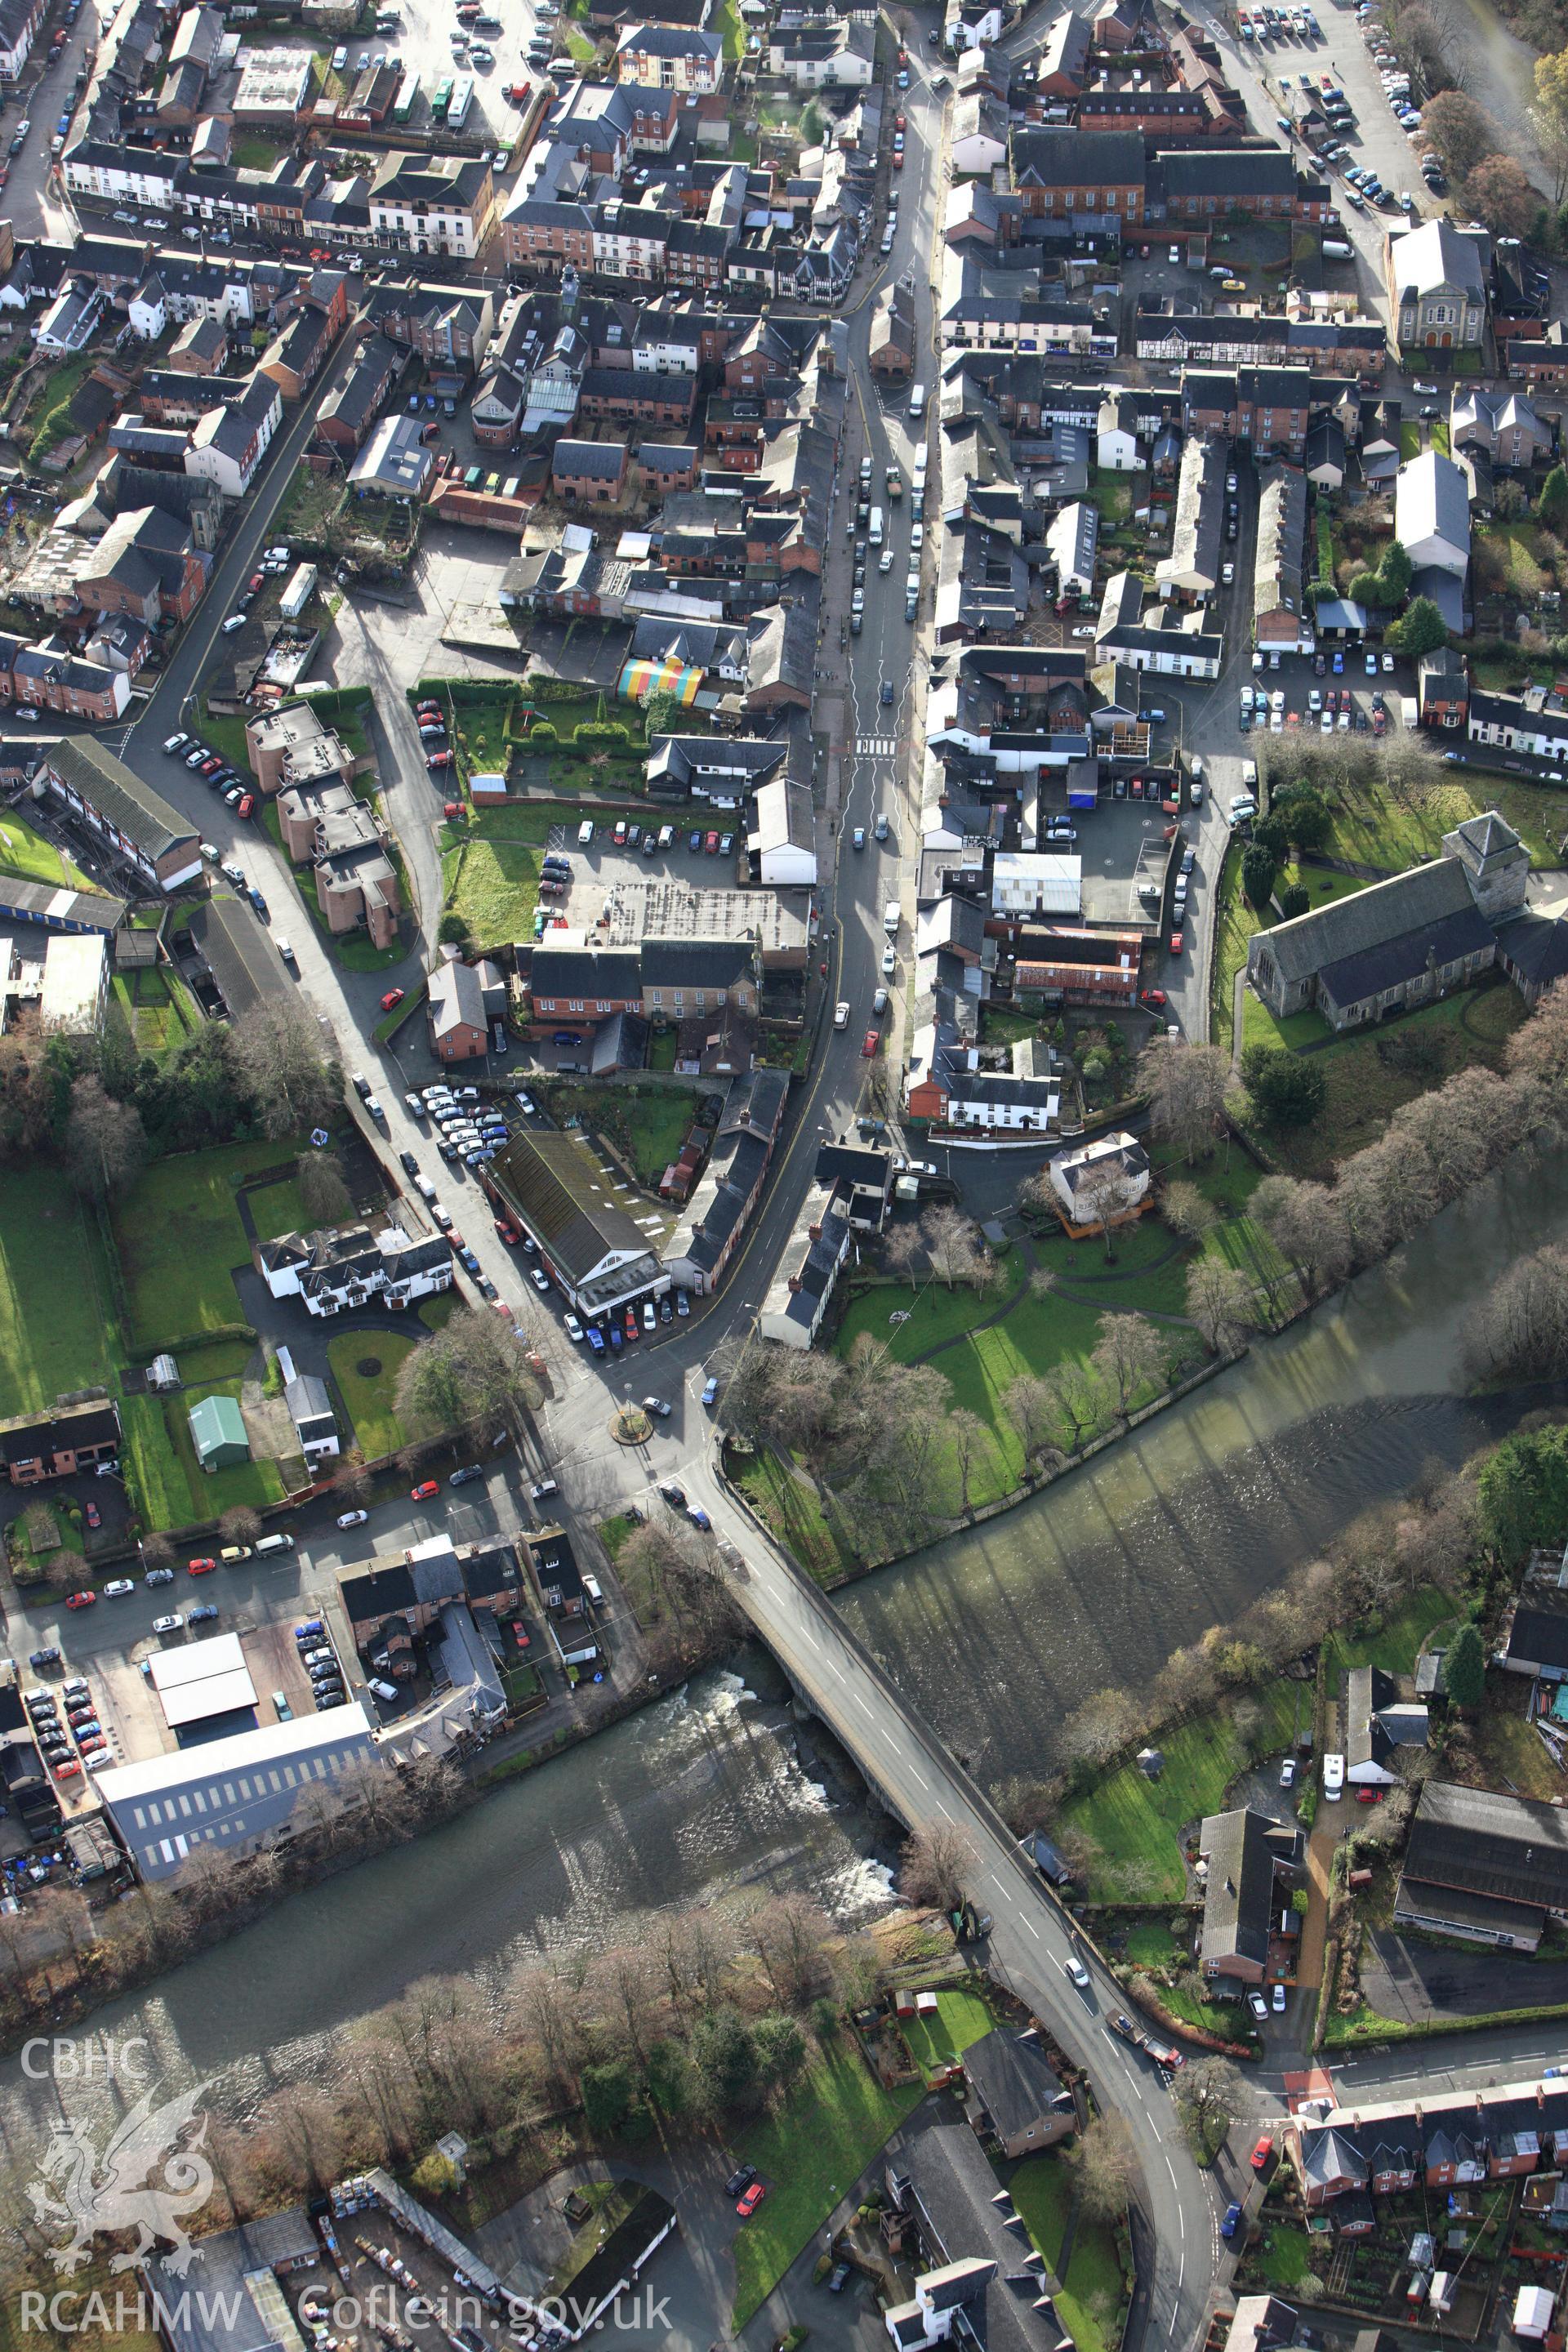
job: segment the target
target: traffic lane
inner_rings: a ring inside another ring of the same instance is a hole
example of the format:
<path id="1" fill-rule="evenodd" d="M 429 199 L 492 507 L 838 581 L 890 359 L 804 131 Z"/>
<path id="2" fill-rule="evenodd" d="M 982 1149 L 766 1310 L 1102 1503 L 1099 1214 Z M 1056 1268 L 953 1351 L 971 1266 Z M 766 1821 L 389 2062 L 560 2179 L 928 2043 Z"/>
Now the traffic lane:
<path id="1" fill-rule="evenodd" d="M 70 234 L 74 226 L 71 212 L 51 185 L 52 162 L 48 150 L 55 122 L 68 100 L 75 107 L 74 76 L 85 61 L 96 21 L 91 9 L 84 9 L 76 26 L 70 27 L 58 61 L 45 68 L 25 91 L 6 90 L 4 102 L 17 110 L 6 116 L 4 128 L 6 141 L 25 115 L 34 125 L 26 146 L 14 163 L 5 194 L 5 213 L 19 239 L 43 235 Z"/>

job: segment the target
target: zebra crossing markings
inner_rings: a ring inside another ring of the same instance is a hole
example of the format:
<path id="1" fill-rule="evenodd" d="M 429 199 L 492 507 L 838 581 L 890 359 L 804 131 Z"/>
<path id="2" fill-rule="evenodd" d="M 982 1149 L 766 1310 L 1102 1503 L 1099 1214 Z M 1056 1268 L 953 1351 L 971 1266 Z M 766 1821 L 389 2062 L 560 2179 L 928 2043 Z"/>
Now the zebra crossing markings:
<path id="1" fill-rule="evenodd" d="M 898 747 L 897 739 L 881 736 L 858 736 L 856 741 L 857 756 L 879 758 L 889 758 L 895 755 Z"/>

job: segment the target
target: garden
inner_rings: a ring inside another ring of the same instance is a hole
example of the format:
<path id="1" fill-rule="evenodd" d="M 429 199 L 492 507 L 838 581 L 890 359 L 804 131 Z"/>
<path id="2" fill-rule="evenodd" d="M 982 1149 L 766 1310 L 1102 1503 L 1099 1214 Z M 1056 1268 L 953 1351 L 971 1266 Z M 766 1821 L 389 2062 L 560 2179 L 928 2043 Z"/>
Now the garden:
<path id="1" fill-rule="evenodd" d="M 0 870 L 26 879 L 90 892 L 99 886 L 48 840 L 43 837 L 16 808 L 7 808 L 0 817 Z"/>
<path id="2" fill-rule="evenodd" d="M 520 687 L 509 681 L 425 678 L 408 690 L 411 704 L 432 698 L 443 704 L 461 780 L 477 773 L 500 773 L 553 793 L 626 800 L 642 796 L 646 783 L 647 716 L 639 705 L 562 681 L 539 677 Z"/>
<path id="3" fill-rule="evenodd" d="M 109 1381 L 113 1372 L 111 1277 L 100 1234 L 89 1210 L 53 1170 L 0 1170 L 0 1418 L 41 1409 L 67 1391 Z"/>
<path id="4" fill-rule="evenodd" d="M 605 1140 L 646 1190 L 655 1192 L 667 1169 L 675 1160 L 696 1119 L 700 1095 L 679 1086 L 643 1088 L 634 1083 L 595 1086 L 545 1085 L 535 1088 L 560 1126 L 577 1125 Z"/>
<path id="5" fill-rule="evenodd" d="M 299 1145 L 292 1139 L 258 1140 L 154 1161 L 112 1210 L 113 1224 L 129 1313 L 125 1341 L 129 1353 L 143 1358 L 232 1329 L 241 1319 L 232 1273 L 250 1263 L 249 1243 L 239 1213 L 238 1194 L 247 1178 L 295 1159 Z"/>
<path id="6" fill-rule="evenodd" d="M 336 1333 L 328 1342 L 328 1358 L 331 1376 L 360 1451 L 369 1462 L 397 1452 L 407 1441 L 395 1410 L 395 1385 L 404 1362 L 416 1343 L 404 1335 L 371 1330 L 352 1330 Z"/>
<path id="7" fill-rule="evenodd" d="M 1130 2257 L 1125 2265 L 1114 2223 L 1084 2211 L 1077 2197 L 1073 2172 L 1061 2152 L 1048 2151 L 1025 2158 L 1001 2176 L 1035 2245 L 1062 2285 L 1053 2300 L 1065 2331 L 1079 2352 L 1111 2352 L 1120 2340 L 1120 2323 L 1130 2291 Z"/>

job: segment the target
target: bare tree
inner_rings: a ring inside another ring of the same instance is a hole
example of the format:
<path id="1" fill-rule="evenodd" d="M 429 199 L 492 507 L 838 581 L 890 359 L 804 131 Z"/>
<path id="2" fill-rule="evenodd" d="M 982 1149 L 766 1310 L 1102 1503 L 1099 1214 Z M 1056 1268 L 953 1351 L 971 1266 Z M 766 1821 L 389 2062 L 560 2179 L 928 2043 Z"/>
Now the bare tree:
<path id="1" fill-rule="evenodd" d="M 1126 2211 L 1130 2190 L 1137 2176 L 1137 2167 L 1131 2134 L 1119 2116 L 1109 2114 L 1092 2117 L 1068 2152 L 1068 2159 L 1084 2215 L 1091 2220 L 1118 2221 Z"/>
<path id="2" fill-rule="evenodd" d="M 1222 2145 L 1232 2123 L 1242 2111 L 1246 2093 L 1238 2072 L 1230 2063 L 1219 2057 L 1196 2058 L 1176 2073 L 1171 2091 L 1186 2134 L 1201 2163 L 1211 2164 Z"/>
<path id="3" fill-rule="evenodd" d="M 1110 1312 L 1099 1318 L 1099 1337 L 1090 1360 L 1103 1382 L 1115 1397 L 1118 1412 L 1124 1418 L 1140 1391 L 1164 1379 L 1165 1352 L 1157 1328 L 1142 1316 Z"/>
<path id="4" fill-rule="evenodd" d="M 991 1433 L 980 1417 L 967 1408 L 955 1408 L 947 1415 L 947 1428 L 951 1436 L 960 1485 L 961 1508 L 966 1517 L 972 1512 L 972 1491 L 974 1478 L 994 1462 L 994 1447 Z"/>
<path id="5" fill-rule="evenodd" d="M 90 1198 L 105 1201 L 126 1191 L 144 1166 L 149 1147 L 141 1118 L 133 1106 L 108 1096 L 98 1076 L 88 1074 L 74 1079 L 65 1139 L 71 1181 Z"/>
<path id="6" fill-rule="evenodd" d="M 258 1512 L 247 1506 L 234 1506 L 223 1513 L 219 1521 L 219 1531 L 226 1545 L 237 1546 L 255 1543 L 262 1533 L 263 1522 Z"/>
<path id="7" fill-rule="evenodd" d="M 1032 1474 L 1033 1466 L 1044 1453 L 1055 1450 L 1053 1435 L 1058 1419 L 1046 1381 L 1037 1375 L 1024 1373 L 1016 1376 L 1003 1393 L 1003 1404 L 1022 1448 L 1026 1474 Z"/>
<path id="8" fill-rule="evenodd" d="M 1568 1074 L 1568 980 L 1557 980 L 1544 992 L 1526 1022 L 1510 1035 L 1505 1049 L 1505 1059 L 1510 1072 L 1535 1078 L 1554 1091 L 1561 1089 Z"/>
<path id="9" fill-rule="evenodd" d="M 1179 1238 L 1189 1244 L 1201 1240 L 1219 1221 L 1219 1211 L 1193 1182 L 1178 1180 L 1166 1188 L 1162 1205 L 1165 1221 Z"/>
<path id="10" fill-rule="evenodd" d="M 515 1322 L 476 1308 L 459 1308 L 432 1338 L 416 1345 L 400 1369 L 395 1393 L 397 1416 L 408 1425 L 427 1433 L 538 1405 L 542 1392 L 519 1341 L 523 1335 Z"/>
<path id="11" fill-rule="evenodd" d="M 1230 1083 L 1230 1059 L 1218 1047 L 1166 1037 L 1154 1038 L 1138 1057 L 1137 1080 L 1147 1094 L 1152 1132 L 1180 1153 L 1187 1165 L 1212 1150 Z"/>
<path id="12" fill-rule="evenodd" d="M 1131 1185 L 1119 1160 L 1108 1159 L 1089 1165 L 1081 1171 L 1075 1193 L 1074 1218 L 1080 1229 L 1100 1228 L 1108 1263 L 1114 1259 L 1115 1222 L 1124 1214 L 1132 1202 Z"/>
<path id="13" fill-rule="evenodd" d="M 1062 1728 L 1062 1741 L 1066 1754 L 1097 1763 L 1104 1762 L 1122 1749 L 1142 1729 L 1142 1718 L 1130 1693 L 1115 1687 L 1100 1691 L 1069 1716 Z"/>
<path id="14" fill-rule="evenodd" d="M 926 1212 L 920 1223 L 924 1249 L 935 1275 L 952 1290 L 958 1283 L 975 1283 L 983 1257 L 974 1223 L 955 1206 L 943 1203 Z"/>
<path id="15" fill-rule="evenodd" d="M 1285 1259 L 1296 1267 L 1310 1297 L 1343 1278 L 1352 1259 L 1351 1241 L 1342 1205 L 1328 1187 L 1283 1176 L 1269 1176 L 1258 1186 L 1249 1203 L 1250 1212 Z"/>
<path id="16" fill-rule="evenodd" d="M 1044 1377 L 1057 1424 L 1067 1439 L 1067 1452 L 1074 1452 L 1100 1427 L 1108 1407 L 1105 1389 L 1096 1366 L 1068 1357 Z"/>
<path id="17" fill-rule="evenodd" d="M 963 1900 L 965 1875 L 973 1868 L 974 1852 L 967 1832 L 944 1821 L 915 1829 L 900 1853 L 900 1887 L 907 1902 L 951 1911 Z"/>
<path id="18" fill-rule="evenodd" d="M 342 1223 L 349 1217 L 353 1206 L 341 1160 L 331 1151 L 307 1151 L 300 1154 L 296 1163 L 296 1178 L 301 1206 L 313 1225 L 329 1225 Z"/>
<path id="19" fill-rule="evenodd" d="M 236 1065 L 268 1135 L 277 1137 L 298 1134 L 324 1122 L 342 1103 L 342 1072 L 336 1055 L 310 1000 L 294 993 L 265 998 L 233 1026 L 232 1040 Z"/>
<path id="20" fill-rule="evenodd" d="M 1210 1352 L 1224 1355 L 1232 1354 L 1256 1320 L 1253 1285 L 1246 1276 L 1215 1255 L 1205 1254 L 1193 1264 L 1187 1275 L 1185 1292 L 1187 1312 Z"/>
<path id="21" fill-rule="evenodd" d="M 882 1244 L 883 1260 L 889 1271 L 908 1280 L 912 1293 L 918 1289 L 917 1269 L 926 1260 L 925 1244 L 918 1223 L 903 1223 L 893 1226 L 885 1234 Z"/>
<path id="22" fill-rule="evenodd" d="M 1558 1377 L 1568 1361 L 1568 1246 L 1551 1244 L 1510 1264 L 1493 1285 L 1469 1328 L 1467 1343 L 1473 1360 L 1484 1374 L 1493 1379 L 1538 1380 Z"/>

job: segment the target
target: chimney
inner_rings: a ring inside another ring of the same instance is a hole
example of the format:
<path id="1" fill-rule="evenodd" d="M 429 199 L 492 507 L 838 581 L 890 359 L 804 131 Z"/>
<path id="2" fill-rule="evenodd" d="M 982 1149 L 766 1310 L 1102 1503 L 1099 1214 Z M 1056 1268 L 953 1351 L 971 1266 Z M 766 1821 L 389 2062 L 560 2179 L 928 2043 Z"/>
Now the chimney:
<path id="1" fill-rule="evenodd" d="M 814 1242 L 818 1241 L 822 1236 L 822 1227 L 820 1223 L 813 1223 L 808 1228 L 808 1238 Z"/>
<path id="2" fill-rule="evenodd" d="M 788 1288 L 791 1294 L 797 1294 L 802 1286 L 798 1277 L 793 1276 L 788 1278 Z"/>

